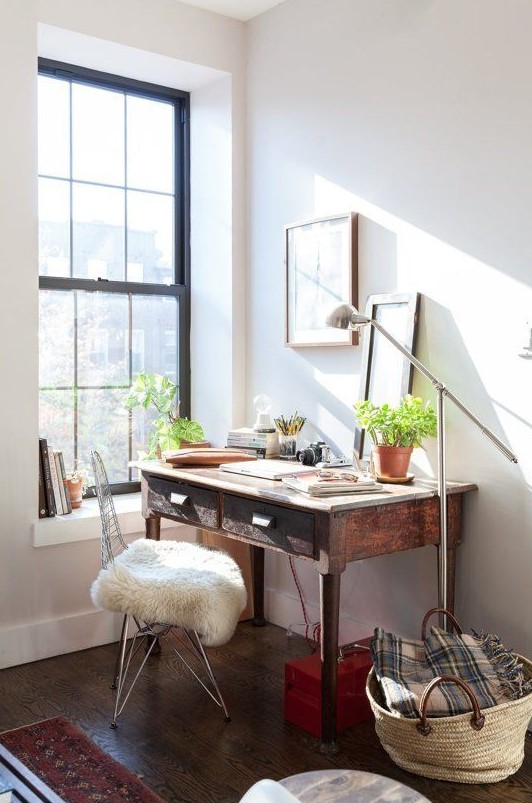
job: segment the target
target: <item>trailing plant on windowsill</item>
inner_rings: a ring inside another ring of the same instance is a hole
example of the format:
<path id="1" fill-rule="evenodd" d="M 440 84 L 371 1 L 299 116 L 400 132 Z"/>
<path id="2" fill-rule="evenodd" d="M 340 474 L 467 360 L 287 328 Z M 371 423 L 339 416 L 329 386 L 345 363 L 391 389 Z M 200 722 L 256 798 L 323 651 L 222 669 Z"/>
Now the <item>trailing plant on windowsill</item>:
<path id="1" fill-rule="evenodd" d="M 180 404 L 178 396 L 178 385 L 167 377 L 159 374 L 142 371 L 136 377 L 125 402 L 125 406 L 129 410 L 140 407 L 146 410 L 153 406 L 158 414 L 153 423 L 154 430 L 149 434 L 148 443 L 149 452 L 146 459 L 154 459 L 161 456 L 164 451 L 179 449 L 183 440 L 192 443 L 200 442 L 204 437 L 203 429 L 200 424 L 180 415 Z"/>

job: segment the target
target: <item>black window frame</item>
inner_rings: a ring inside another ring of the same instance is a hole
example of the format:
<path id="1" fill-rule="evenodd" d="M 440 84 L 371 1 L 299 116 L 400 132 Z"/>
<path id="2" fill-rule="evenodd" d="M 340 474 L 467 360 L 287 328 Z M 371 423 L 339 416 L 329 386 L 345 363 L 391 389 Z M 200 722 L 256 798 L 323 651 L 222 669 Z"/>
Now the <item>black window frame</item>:
<path id="1" fill-rule="evenodd" d="M 190 417 L 190 92 L 176 89 L 44 58 L 38 58 L 38 73 L 86 85 L 114 90 L 150 99 L 158 99 L 172 102 L 175 108 L 175 166 L 174 185 L 175 189 L 174 280 L 173 284 L 158 284 L 100 279 L 86 279 L 71 277 L 39 276 L 39 289 L 81 291 L 176 297 L 178 301 L 178 363 L 176 367 L 181 413 Z M 139 490 L 140 482 L 112 483 L 113 493 L 129 493 Z"/>

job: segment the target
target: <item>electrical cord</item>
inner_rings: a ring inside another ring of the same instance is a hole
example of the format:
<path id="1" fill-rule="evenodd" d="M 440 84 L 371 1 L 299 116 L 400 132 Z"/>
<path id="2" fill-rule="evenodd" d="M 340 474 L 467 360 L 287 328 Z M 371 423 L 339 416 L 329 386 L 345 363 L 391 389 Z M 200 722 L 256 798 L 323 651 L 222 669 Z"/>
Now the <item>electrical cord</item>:
<path id="1" fill-rule="evenodd" d="M 321 632 L 321 625 L 319 622 L 315 623 L 311 623 L 308 616 L 304 599 L 300 583 L 295 568 L 293 556 L 289 556 L 289 563 L 292 574 L 298 593 L 303 614 L 305 628 L 305 632 L 304 636 L 311 652 L 315 652 L 320 644 Z"/>

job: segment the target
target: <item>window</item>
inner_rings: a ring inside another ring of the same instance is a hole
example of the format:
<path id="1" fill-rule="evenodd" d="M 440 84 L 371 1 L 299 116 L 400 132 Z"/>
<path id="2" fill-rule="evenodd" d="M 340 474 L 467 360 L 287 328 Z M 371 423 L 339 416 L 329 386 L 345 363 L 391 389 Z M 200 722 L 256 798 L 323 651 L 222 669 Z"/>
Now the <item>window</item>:
<path id="1" fill-rule="evenodd" d="M 114 491 L 132 491 L 133 474 L 126 464 L 146 445 L 146 422 L 141 415 L 125 411 L 124 400 L 134 376 L 142 369 L 163 374 L 178 382 L 182 411 L 187 414 L 190 396 L 189 313 L 189 220 L 188 93 L 40 59 L 38 85 L 39 131 L 40 435 L 63 452 L 67 470 L 75 461 L 88 465 L 91 447 L 102 452 Z"/>

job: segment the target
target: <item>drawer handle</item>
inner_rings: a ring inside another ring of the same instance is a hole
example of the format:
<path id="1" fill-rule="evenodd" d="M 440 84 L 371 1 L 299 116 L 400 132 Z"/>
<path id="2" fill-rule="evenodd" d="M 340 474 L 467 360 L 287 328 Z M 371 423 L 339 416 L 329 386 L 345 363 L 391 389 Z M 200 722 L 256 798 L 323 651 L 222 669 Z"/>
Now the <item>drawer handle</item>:
<path id="1" fill-rule="evenodd" d="M 252 513 L 252 525 L 272 529 L 274 529 L 276 525 L 276 520 L 274 516 L 270 516 L 265 514 L 257 513 Z"/>
<path id="2" fill-rule="evenodd" d="M 178 505 L 185 505 L 190 501 L 190 497 L 186 495 L 172 492 L 170 496 L 170 503 Z"/>

